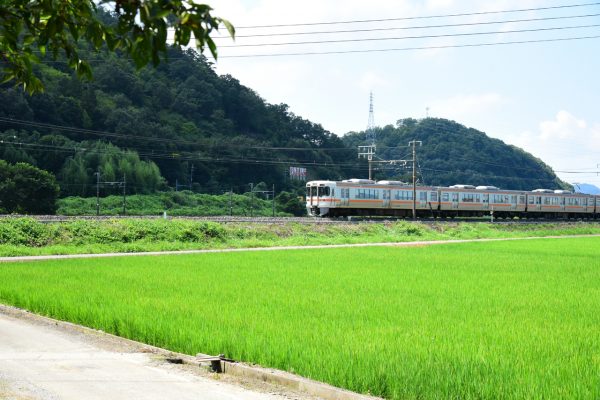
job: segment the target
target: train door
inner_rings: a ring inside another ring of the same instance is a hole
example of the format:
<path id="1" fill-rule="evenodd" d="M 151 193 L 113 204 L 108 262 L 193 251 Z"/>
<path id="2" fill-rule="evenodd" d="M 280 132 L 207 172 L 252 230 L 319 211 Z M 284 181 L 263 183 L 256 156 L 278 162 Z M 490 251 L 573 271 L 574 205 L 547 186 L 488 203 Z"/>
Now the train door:
<path id="1" fill-rule="evenodd" d="M 534 209 L 538 211 L 541 211 L 542 200 L 542 196 L 534 196 L 534 198 L 535 204 Z"/>
<path id="2" fill-rule="evenodd" d="M 350 188 L 341 188 L 340 191 L 340 200 L 341 198 L 340 205 L 343 206 L 348 206 L 349 204 L 349 198 Z"/>
<path id="3" fill-rule="evenodd" d="M 459 193 L 455 192 L 450 194 L 452 195 L 452 209 L 457 210 L 458 210 L 459 206 Z"/>
<path id="4" fill-rule="evenodd" d="M 422 208 L 427 208 L 427 192 L 425 191 L 424 191 L 417 192 L 417 193 L 419 201 L 419 207 Z"/>
<path id="5" fill-rule="evenodd" d="M 587 212 L 588 210 L 588 205 L 589 203 L 588 198 L 584 198 L 583 200 L 582 198 L 582 203 L 584 207 L 584 212 Z"/>
<path id="6" fill-rule="evenodd" d="M 314 188 L 311 186 L 307 186 L 307 198 L 311 207 L 313 206 L 313 192 L 315 188 Z"/>
<path id="7" fill-rule="evenodd" d="M 485 210 L 489 210 L 489 195 L 488 193 L 484 193 L 482 197 L 483 205 L 483 209 Z"/>
<path id="8" fill-rule="evenodd" d="M 563 196 L 562 195 L 559 199 L 560 207 L 561 211 L 563 211 L 564 213 L 566 206 L 566 198 Z"/>
<path id="9" fill-rule="evenodd" d="M 391 191 L 392 190 L 384 189 L 383 192 L 383 208 L 388 208 L 390 207 Z"/>
<path id="10" fill-rule="evenodd" d="M 511 210 L 516 210 L 517 206 L 517 196 L 515 195 L 511 195 L 510 198 L 510 206 Z"/>

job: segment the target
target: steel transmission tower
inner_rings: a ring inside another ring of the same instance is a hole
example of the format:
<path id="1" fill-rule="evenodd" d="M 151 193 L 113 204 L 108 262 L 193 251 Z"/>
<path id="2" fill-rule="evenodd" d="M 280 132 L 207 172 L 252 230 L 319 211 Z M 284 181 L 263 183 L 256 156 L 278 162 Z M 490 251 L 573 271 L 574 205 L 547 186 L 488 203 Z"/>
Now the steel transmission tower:
<path id="1" fill-rule="evenodd" d="M 370 99 L 369 114 L 367 127 L 366 132 L 366 139 L 367 143 L 373 146 L 374 146 L 376 142 L 375 123 L 374 118 L 373 95 L 371 91 L 370 93 Z"/>

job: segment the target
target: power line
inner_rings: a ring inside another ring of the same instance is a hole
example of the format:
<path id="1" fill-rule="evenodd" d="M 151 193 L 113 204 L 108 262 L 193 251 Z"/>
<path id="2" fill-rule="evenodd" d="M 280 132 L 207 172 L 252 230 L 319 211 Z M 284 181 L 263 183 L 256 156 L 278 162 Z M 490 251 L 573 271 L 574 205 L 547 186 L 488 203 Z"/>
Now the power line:
<path id="1" fill-rule="evenodd" d="M 296 32 L 280 33 L 257 34 L 247 35 L 236 35 L 236 39 L 242 38 L 265 37 L 290 36 L 328 34 L 353 33 L 386 31 L 407 30 L 460 27 L 502 24 L 556 20 L 583 18 L 599 16 L 600 14 L 585 14 L 583 15 L 548 17 L 534 18 L 479 22 L 465 23 L 449 24 L 427 25 L 418 26 L 398 27 L 376 28 L 343 30 L 323 31 Z M 228 37 L 222 36 L 224 37 L 215 37 L 215 39 L 231 39 Z"/>
<path id="2" fill-rule="evenodd" d="M 321 25 L 352 24 L 357 23 L 385 22 L 392 21 L 418 20 L 423 19 L 448 18 L 453 17 L 475 16 L 486 15 L 535 11 L 551 10 L 573 8 L 593 6 L 600 5 L 600 2 L 596 2 L 592 3 L 585 3 L 570 5 L 565 5 L 542 7 L 519 9 L 514 9 L 494 11 L 488 11 L 464 13 L 443 14 L 424 16 L 403 17 L 357 20 L 335 21 L 331 21 L 304 23 L 277 24 L 269 25 L 241 26 L 236 27 L 236 29 L 277 28 L 282 27 L 312 26 Z"/>
<path id="3" fill-rule="evenodd" d="M 321 167 L 337 167 L 341 169 L 349 169 L 366 170 L 369 168 L 363 164 L 357 163 L 322 162 L 310 161 L 299 162 L 296 160 L 281 160 L 265 159 L 249 160 L 244 158 L 218 157 L 205 157 L 188 153 L 179 157 L 174 157 L 169 154 L 145 154 L 141 153 L 140 157 L 155 159 L 175 159 L 181 161 L 202 161 L 216 163 L 235 163 L 251 165 L 289 165 Z M 48 150 L 48 151 L 73 153 L 76 152 L 86 152 L 96 154 L 100 154 L 117 155 L 113 152 L 100 149 L 90 149 L 78 147 L 71 148 L 67 147 L 26 143 L 20 142 L 0 141 L 0 144 L 10 144 Z M 483 178 L 497 178 L 517 180 L 525 180 L 538 181 L 546 179 L 547 178 L 531 178 L 498 175 L 494 174 L 477 174 Z M 430 168 L 422 168 L 422 170 L 435 172 L 454 173 L 465 173 L 462 170 L 458 171 Z M 590 171 L 554 171 L 555 173 L 578 174 L 590 174 Z M 530 168 L 512 168 L 517 171 L 521 171 Z"/>
<path id="4" fill-rule="evenodd" d="M 344 43 L 367 42 L 381 41 L 400 40 L 429 39 L 436 38 L 459 37 L 502 34 L 540 32 L 562 30 L 589 28 L 599 27 L 600 24 L 590 24 L 588 25 L 583 25 L 556 27 L 523 29 L 515 30 L 476 32 L 441 34 L 394 37 L 372 38 L 342 39 L 310 41 L 271 43 L 262 43 L 231 45 L 223 45 L 218 47 L 223 48 L 261 47 L 275 46 L 289 46 L 296 45 L 319 44 Z"/>
<path id="5" fill-rule="evenodd" d="M 94 130 L 53 124 L 36 122 L 4 117 L 0 117 L 0 122 L 10 123 L 19 125 L 42 128 L 78 133 L 89 134 L 94 136 L 142 140 L 151 142 L 170 143 L 174 143 L 198 146 L 223 146 L 223 141 L 216 142 L 200 141 L 192 141 L 177 139 L 161 138 L 127 134 L 120 134 L 112 132 Z M 336 147 L 313 147 L 315 148 L 275 146 L 274 147 L 264 146 L 254 146 L 230 143 L 224 143 L 230 148 L 238 148 L 260 150 L 302 151 L 345 151 L 349 150 L 348 148 Z M 401 148 L 406 146 L 390 147 L 391 148 Z"/>
<path id="6" fill-rule="evenodd" d="M 368 53 L 423 50 L 433 50 L 457 48 L 487 47 L 501 45 L 527 44 L 538 43 L 560 42 L 580 40 L 595 39 L 600 38 L 600 35 L 546 39 L 523 40 L 517 41 L 496 42 L 452 45 L 425 46 L 397 48 L 377 49 L 353 50 L 327 51 L 318 52 L 314 51 L 287 53 L 274 53 L 258 54 L 236 55 L 225 55 L 219 56 L 219 59 L 228 58 L 248 58 L 271 57 L 294 56 L 324 55 L 343 54 L 347 54 Z"/>

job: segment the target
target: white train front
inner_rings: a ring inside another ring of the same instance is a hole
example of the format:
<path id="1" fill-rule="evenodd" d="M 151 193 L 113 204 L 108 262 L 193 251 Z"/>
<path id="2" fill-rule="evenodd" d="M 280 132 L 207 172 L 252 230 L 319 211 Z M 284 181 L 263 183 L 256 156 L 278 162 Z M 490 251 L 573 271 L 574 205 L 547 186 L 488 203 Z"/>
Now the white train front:
<path id="1" fill-rule="evenodd" d="M 537 189 L 530 192 L 522 191 L 501 190 L 493 186 L 484 186 L 458 185 L 447 187 L 417 186 L 415 192 L 417 201 L 413 201 L 413 186 L 397 181 L 375 181 L 363 179 L 350 179 L 342 181 L 312 181 L 307 183 L 306 206 L 309 215 L 325 217 L 364 216 L 382 216 L 411 217 L 414 204 L 418 217 L 469 217 L 491 215 L 500 218 L 597 218 L 600 211 L 600 196 L 595 196 L 559 190 Z"/>

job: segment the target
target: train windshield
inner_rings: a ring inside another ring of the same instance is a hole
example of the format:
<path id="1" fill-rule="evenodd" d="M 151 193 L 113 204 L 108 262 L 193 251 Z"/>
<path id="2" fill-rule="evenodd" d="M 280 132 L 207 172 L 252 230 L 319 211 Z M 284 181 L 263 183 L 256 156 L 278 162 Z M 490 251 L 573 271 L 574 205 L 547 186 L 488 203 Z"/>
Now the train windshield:
<path id="1" fill-rule="evenodd" d="M 311 186 L 307 186 L 306 189 L 306 194 L 307 198 L 313 197 L 312 196 L 312 188 Z"/>
<path id="2" fill-rule="evenodd" d="M 326 186 L 324 187 L 319 187 L 318 190 L 318 196 L 329 196 L 330 194 L 330 188 Z"/>

